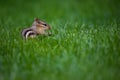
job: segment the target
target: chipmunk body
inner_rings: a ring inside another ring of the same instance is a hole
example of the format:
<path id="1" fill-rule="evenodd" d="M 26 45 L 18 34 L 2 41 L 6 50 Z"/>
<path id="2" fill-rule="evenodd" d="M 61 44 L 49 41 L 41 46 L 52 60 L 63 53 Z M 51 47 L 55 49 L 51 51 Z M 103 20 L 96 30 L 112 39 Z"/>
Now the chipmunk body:
<path id="1" fill-rule="evenodd" d="M 30 28 L 27 28 L 23 30 L 22 33 L 23 38 L 28 39 L 29 38 L 33 38 L 37 36 L 37 34 L 34 30 Z"/>
<path id="2" fill-rule="evenodd" d="M 22 32 L 22 34 L 23 38 L 28 39 L 29 38 L 33 38 L 37 36 L 38 35 L 50 35 L 50 33 L 47 33 L 46 30 L 50 30 L 50 26 L 44 22 L 40 20 L 37 18 L 36 18 L 33 23 L 32 26 L 32 27 L 24 29 Z"/>

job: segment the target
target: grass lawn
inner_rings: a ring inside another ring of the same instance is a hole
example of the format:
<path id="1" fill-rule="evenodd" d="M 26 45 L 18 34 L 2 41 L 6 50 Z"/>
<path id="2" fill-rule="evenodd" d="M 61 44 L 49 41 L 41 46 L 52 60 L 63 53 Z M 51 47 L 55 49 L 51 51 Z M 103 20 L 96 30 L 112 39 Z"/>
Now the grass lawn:
<path id="1" fill-rule="evenodd" d="M 120 78 L 120 0 L 62 0 L 64 1 L 58 0 L 0 0 L 0 80 L 119 80 Z M 21 30 L 32 25 L 33 20 L 37 17 L 51 25 L 52 29 L 52 36 L 47 37 L 39 36 L 37 38 L 28 40 L 26 41 L 22 39 L 21 34 Z"/>

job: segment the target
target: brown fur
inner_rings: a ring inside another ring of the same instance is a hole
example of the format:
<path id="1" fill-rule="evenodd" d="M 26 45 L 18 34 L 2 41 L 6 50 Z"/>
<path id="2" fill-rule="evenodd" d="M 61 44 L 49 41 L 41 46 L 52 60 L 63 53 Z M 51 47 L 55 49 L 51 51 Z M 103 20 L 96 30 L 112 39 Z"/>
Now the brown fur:
<path id="1" fill-rule="evenodd" d="M 27 34 L 25 34 L 28 30 L 33 31 L 35 31 L 33 32 L 37 34 L 34 34 L 35 36 L 38 35 L 46 35 L 46 36 L 51 34 L 52 33 L 47 33 L 46 30 L 50 30 L 50 26 L 43 21 L 42 21 L 37 18 L 36 18 L 33 23 L 31 27 L 29 28 L 24 29 L 22 32 L 23 39 L 24 38 L 29 38 L 25 36 Z M 30 37 L 30 36 L 29 35 L 29 37 Z"/>

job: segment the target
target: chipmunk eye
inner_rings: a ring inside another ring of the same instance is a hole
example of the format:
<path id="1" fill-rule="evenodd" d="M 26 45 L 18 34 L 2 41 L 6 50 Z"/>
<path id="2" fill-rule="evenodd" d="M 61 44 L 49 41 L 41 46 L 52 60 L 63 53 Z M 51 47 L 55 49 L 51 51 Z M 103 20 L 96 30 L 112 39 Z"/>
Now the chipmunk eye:
<path id="1" fill-rule="evenodd" d="M 47 24 L 42 24 L 45 26 L 47 26 Z"/>

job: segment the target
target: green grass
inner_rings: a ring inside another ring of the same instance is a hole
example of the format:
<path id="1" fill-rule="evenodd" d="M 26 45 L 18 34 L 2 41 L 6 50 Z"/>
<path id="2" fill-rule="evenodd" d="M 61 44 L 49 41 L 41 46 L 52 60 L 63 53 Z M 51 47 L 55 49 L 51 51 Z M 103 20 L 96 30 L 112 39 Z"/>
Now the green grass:
<path id="1" fill-rule="evenodd" d="M 65 0 L 63 1 L 57 0 L 10 0 L 6 1 L 4 0 L 0 0 L 0 80 L 119 80 L 120 78 L 120 9 L 120 0 L 80 0 L 82 1 L 76 0 Z M 23 40 L 20 33 L 22 29 L 32 25 L 33 20 L 37 17 L 45 21 L 52 26 L 52 36 L 46 37 L 40 36 L 34 39 L 31 39 L 27 41 Z"/>

